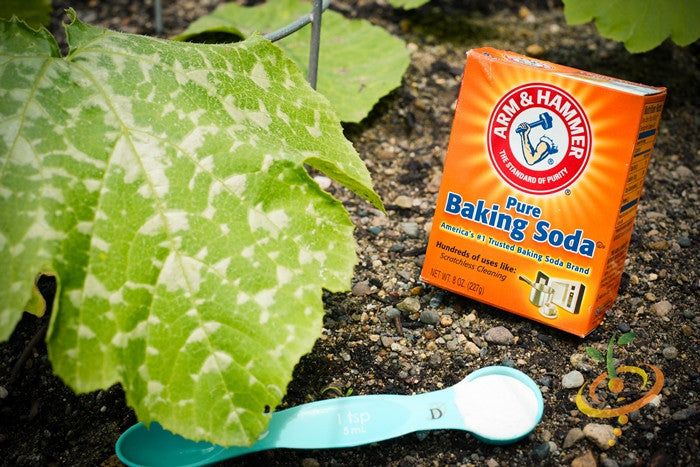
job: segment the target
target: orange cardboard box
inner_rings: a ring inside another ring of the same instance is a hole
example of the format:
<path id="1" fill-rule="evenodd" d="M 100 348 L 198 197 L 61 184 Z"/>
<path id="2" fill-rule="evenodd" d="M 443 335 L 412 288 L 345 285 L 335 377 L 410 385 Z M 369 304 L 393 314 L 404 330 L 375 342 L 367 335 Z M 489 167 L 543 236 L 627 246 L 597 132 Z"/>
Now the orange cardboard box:
<path id="1" fill-rule="evenodd" d="M 655 140 L 666 89 L 640 85 L 489 48 L 469 51 L 421 278 L 426 282 L 580 336 L 585 336 L 600 323 L 616 297 L 647 167 Z"/>

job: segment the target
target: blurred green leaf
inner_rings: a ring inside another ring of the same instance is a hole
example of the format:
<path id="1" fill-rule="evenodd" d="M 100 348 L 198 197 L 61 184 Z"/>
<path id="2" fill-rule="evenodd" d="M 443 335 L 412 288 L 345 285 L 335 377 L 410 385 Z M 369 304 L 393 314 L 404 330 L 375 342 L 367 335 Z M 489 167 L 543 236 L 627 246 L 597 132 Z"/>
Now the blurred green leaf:
<path id="1" fill-rule="evenodd" d="M 682 46 L 689 45 L 700 37 L 700 1 L 696 0 L 611 0 L 607 1 L 585 0 L 563 0 L 565 7 L 564 11 L 567 23 L 574 25 L 595 21 L 599 33 L 604 37 L 623 42 L 628 51 L 635 53 L 643 52 L 653 49 L 669 37 L 677 44 Z"/>
<path id="2" fill-rule="evenodd" d="M 417 8 L 429 2 L 429 0 L 388 0 L 388 3 L 395 8 L 399 8 L 407 10 Z"/>
<path id="3" fill-rule="evenodd" d="M 378 100 L 400 85 L 402 77 L 409 64 L 409 54 L 402 40 L 364 20 L 351 20 L 333 11 L 326 11 L 323 16 L 318 76 L 318 89 L 331 103 L 341 120 L 347 122 L 358 122 L 366 116 Z M 271 32 L 308 13 L 311 8 L 310 3 L 302 0 L 274 0 L 255 7 L 244 7 L 231 3 L 222 5 L 209 15 L 200 18 L 174 39 L 179 40 L 230 42 L 236 39 L 231 36 L 248 37 L 256 32 Z M 276 43 L 306 74 L 307 70 L 311 27 L 306 27 Z"/>
<path id="4" fill-rule="evenodd" d="M 24 21 L 31 27 L 36 28 L 43 26 L 47 26 L 50 22 L 51 4 L 51 0 L 2 0 L 0 3 L 0 18 L 5 19 L 11 19 L 13 15 Z"/>

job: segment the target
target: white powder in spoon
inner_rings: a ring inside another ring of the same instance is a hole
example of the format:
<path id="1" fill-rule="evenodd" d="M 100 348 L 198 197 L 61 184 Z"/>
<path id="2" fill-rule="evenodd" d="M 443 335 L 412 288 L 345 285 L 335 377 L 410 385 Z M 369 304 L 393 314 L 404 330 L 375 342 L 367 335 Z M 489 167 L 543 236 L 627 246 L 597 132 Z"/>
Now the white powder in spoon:
<path id="1" fill-rule="evenodd" d="M 456 397 L 455 402 L 464 420 L 466 428 L 482 437 L 496 440 L 501 439 L 509 439 L 525 435 L 535 427 L 538 410 L 538 401 L 532 390 L 522 382 L 511 376 L 494 374 L 479 377 L 471 381 L 462 383 L 455 386 Z"/>

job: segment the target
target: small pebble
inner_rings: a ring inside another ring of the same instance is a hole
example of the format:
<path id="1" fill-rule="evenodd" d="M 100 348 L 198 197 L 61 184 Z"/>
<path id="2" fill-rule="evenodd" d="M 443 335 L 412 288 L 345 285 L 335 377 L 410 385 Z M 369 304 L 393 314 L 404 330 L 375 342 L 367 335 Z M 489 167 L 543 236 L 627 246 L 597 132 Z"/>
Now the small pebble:
<path id="1" fill-rule="evenodd" d="M 685 309 L 683 312 L 683 314 L 684 318 L 688 319 L 692 319 L 695 317 L 695 313 L 693 310 L 689 309 Z"/>
<path id="2" fill-rule="evenodd" d="M 684 248 L 690 247 L 691 245 L 691 240 L 686 236 L 678 236 L 677 241 L 678 245 Z"/>
<path id="3" fill-rule="evenodd" d="M 419 227 L 417 223 L 413 222 L 403 222 L 405 223 L 401 223 L 401 228 L 402 230 L 408 237 L 415 238 L 419 236 Z"/>
<path id="4" fill-rule="evenodd" d="M 381 342 L 384 347 L 391 347 L 391 346 L 393 343 L 393 338 L 392 338 L 388 336 L 382 336 L 381 338 Z"/>
<path id="5" fill-rule="evenodd" d="M 376 236 L 378 236 L 382 231 L 383 230 L 381 226 L 372 226 L 368 228 L 368 231 L 372 234 Z"/>
<path id="6" fill-rule="evenodd" d="M 394 203 L 397 206 L 401 208 L 408 209 L 412 207 L 413 205 L 413 199 L 410 197 L 404 195 L 400 195 L 395 198 Z"/>
<path id="7" fill-rule="evenodd" d="M 585 437 L 585 435 L 579 427 L 570 429 L 565 438 L 563 444 L 563 449 L 567 449 L 572 446 Z"/>
<path id="8" fill-rule="evenodd" d="M 563 376 L 561 382 L 563 387 L 568 389 L 573 388 L 579 388 L 584 382 L 584 378 L 581 372 L 576 370 L 570 372 Z"/>
<path id="9" fill-rule="evenodd" d="M 301 463 L 302 467 L 319 467 L 320 465 L 319 461 L 317 459 L 313 458 L 304 458 Z"/>
<path id="10" fill-rule="evenodd" d="M 396 308 L 407 313 L 416 313 L 420 310 L 421 306 L 420 305 L 420 301 L 415 297 L 407 297 L 396 305 Z"/>
<path id="11" fill-rule="evenodd" d="M 437 324 L 439 319 L 439 314 L 435 310 L 429 309 L 425 309 L 420 312 L 420 321 L 425 324 L 432 325 Z"/>
<path id="12" fill-rule="evenodd" d="M 453 321 L 452 317 L 448 315 L 442 315 L 440 318 L 440 322 L 441 326 L 446 327 L 448 327 L 452 325 Z"/>
<path id="13" fill-rule="evenodd" d="M 623 323 L 625 322 L 621 323 L 618 326 L 619 331 L 623 333 L 626 333 L 631 331 L 631 326 L 627 323 Z"/>
<path id="14" fill-rule="evenodd" d="M 481 349 L 473 342 L 469 341 L 465 345 L 467 352 L 473 355 L 477 355 L 479 354 Z"/>
<path id="15" fill-rule="evenodd" d="M 545 51 L 544 47 L 538 44 L 532 44 L 528 46 L 527 46 L 526 50 L 527 54 L 531 56 L 536 57 L 542 56 L 545 52 Z"/>
<path id="16" fill-rule="evenodd" d="M 371 294 L 371 287 L 369 281 L 364 281 L 356 283 L 352 288 L 352 294 L 356 296 L 365 296 Z"/>
<path id="17" fill-rule="evenodd" d="M 399 309 L 393 307 L 389 307 L 387 311 L 386 310 L 386 315 L 387 319 L 391 321 L 392 320 L 396 318 L 401 316 L 401 311 L 400 313 Z"/>
<path id="18" fill-rule="evenodd" d="M 502 326 L 498 326 L 490 329 L 484 334 L 484 338 L 487 342 L 496 344 L 501 345 L 511 345 L 514 341 L 514 337 L 512 333 L 506 328 Z"/>
<path id="19" fill-rule="evenodd" d="M 500 465 L 495 459 L 491 458 L 490 457 L 487 461 L 486 459 L 486 466 L 489 467 L 499 467 Z"/>
<path id="20" fill-rule="evenodd" d="M 671 303 L 665 300 L 653 304 L 650 309 L 656 314 L 661 317 L 667 317 L 669 313 L 673 307 Z"/>
<path id="21" fill-rule="evenodd" d="M 608 457 L 604 458 L 601 458 L 600 466 L 603 467 L 619 467 L 619 464 L 615 460 Z"/>
<path id="22" fill-rule="evenodd" d="M 8 396 L 8 392 L 6 388 L 4 386 L 0 386 L 0 399 L 4 399 Z"/>
<path id="23" fill-rule="evenodd" d="M 436 308 L 440 306 L 443 300 L 444 296 L 443 294 L 439 293 L 437 293 L 430 299 L 429 306 L 433 308 Z"/>
<path id="24" fill-rule="evenodd" d="M 696 404 L 683 409 L 677 411 L 672 415 L 671 419 L 678 421 L 683 421 L 695 416 L 700 412 L 700 406 Z"/>
<path id="25" fill-rule="evenodd" d="M 583 432 L 587 439 L 588 439 L 595 443 L 598 448 L 604 451 L 610 449 L 614 445 L 614 441 L 616 438 L 614 433 L 614 429 L 611 425 L 594 423 L 589 423 L 584 427 Z M 610 443 L 611 439 L 613 442 L 612 446 Z"/>
<path id="26" fill-rule="evenodd" d="M 551 376 L 545 375 L 537 380 L 539 384 L 544 386 L 547 387 L 552 387 L 553 379 Z"/>
<path id="27" fill-rule="evenodd" d="M 645 292 L 644 298 L 648 301 L 656 301 L 656 295 L 651 292 L 647 292 L 646 294 Z"/>
<path id="28" fill-rule="evenodd" d="M 533 455 L 536 459 L 541 461 L 545 459 L 549 456 L 550 450 L 550 446 L 548 442 L 537 444 L 533 450 Z"/>
<path id="29" fill-rule="evenodd" d="M 590 450 L 587 450 L 583 455 L 576 458 L 571 462 L 571 467 L 597 467 L 596 458 Z"/>
<path id="30" fill-rule="evenodd" d="M 672 346 L 668 346 L 663 349 L 662 353 L 665 358 L 670 360 L 674 359 L 678 356 L 678 352 L 676 348 Z"/>

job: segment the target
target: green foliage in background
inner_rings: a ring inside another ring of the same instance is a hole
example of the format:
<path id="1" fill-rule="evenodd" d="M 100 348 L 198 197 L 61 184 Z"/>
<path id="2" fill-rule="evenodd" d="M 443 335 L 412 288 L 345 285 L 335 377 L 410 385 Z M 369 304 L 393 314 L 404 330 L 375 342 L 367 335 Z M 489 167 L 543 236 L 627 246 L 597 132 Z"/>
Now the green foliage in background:
<path id="1" fill-rule="evenodd" d="M 429 0 L 388 0 L 388 3 L 395 8 L 400 8 L 408 10 L 417 8 L 429 2 Z"/>
<path id="2" fill-rule="evenodd" d="M 49 24 L 50 20 L 51 6 L 51 0 L 2 0 L 0 3 L 0 18 L 5 19 L 11 19 L 13 15 L 23 20 L 29 25 L 34 28 Z"/>
<path id="3" fill-rule="evenodd" d="M 318 90 L 328 98 L 343 122 L 358 122 L 366 116 L 378 100 L 399 85 L 410 61 L 408 52 L 403 42 L 383 29 L 363 20 L 350 20 L 333 11 L 326 11 L 323 15 L 318 80 Z M 309 2 L 301 0 L 274 0 L 255 7 L 244 7 L 234 4 L 223 4 L 210 14 L 195 21 L 181 34 L 174 38 L 178 40 L 198 40 L 216 33 L 222 33 L 246 38 L 256 32 L 271 32 L 308 13 L 311 7 Z M 311 27 L 304 28 L 276 43 L 306 72 L 307 68 Z"/>
<path id="4" fill-rule="evenodd" d="M 700 1 L 696 0 L 611 0 L 607 1 L 589 0 L 563 0 L 565 5 L 564 10 L 567 22 L 574 25 L 595 21 L 601 36 L 623 42 L 628 51 L 635 53 L 648 51 L 656 47 L 669 37 L 678 45 L 685 46 L 700 38 Z"/>
<path id="5" fill-rule="evenodd" d="M 304 170 L 305 163 L 323 172 L 381 208 L 365 166 L 345 137 L 328 101 L 310 88 L 298 68 L 275 46 L 257 35 L 234 45 L 188 44 L 114 32 L 80 23 L 74 19 L 66 28 L 70 52 L 62 58 L 55 40 L 46 30 L 33 31 L 20 22 L 0 22 L 0 265 L 0 341 L 8 338 L 27 303 L 36 311 L 42 306 L 31 297 L 37 272 L 54 273 L 60 284 L 47 337 L 49 356 L 56 374 L 80 393 L 122 383 L 128 402 L 142 422 L 159 421 L 164 427 L 186 437 L 225 445 L 253 443 L 270 420 L 264 409 L 279 405 L 299 357 L 308 352 L 322 330 L 322 290 L 348 290 L 356 259 L 353 226 L 342 204 L 323 191 Z"/>

